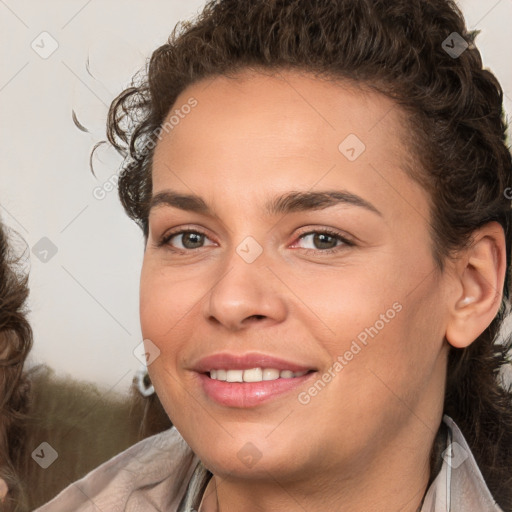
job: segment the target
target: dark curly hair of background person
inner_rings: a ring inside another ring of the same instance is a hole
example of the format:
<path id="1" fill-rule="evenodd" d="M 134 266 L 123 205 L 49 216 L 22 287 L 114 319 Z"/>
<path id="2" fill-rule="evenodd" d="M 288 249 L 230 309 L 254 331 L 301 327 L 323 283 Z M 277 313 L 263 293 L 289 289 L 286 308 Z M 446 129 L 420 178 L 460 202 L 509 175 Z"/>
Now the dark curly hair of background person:
<path id="1" fill-rule="evenodd" d="M 24 485 L 20 477 L 19 470 L 25 456 L 25 441 L 26 431 L 25 426 L 29 404 L 30 385 L 24 370 L 24 363 L 32 345 L 32 331 L 26 316 L 26 302 L 28 295 L 28 276 L 22 268 L 21 259 L 15 256 L 5 227 L 0 223 L 0 477 L 7 485 L 9 491 L 0 507 L 2 511 L 15 512 L 26 508 Z"/>

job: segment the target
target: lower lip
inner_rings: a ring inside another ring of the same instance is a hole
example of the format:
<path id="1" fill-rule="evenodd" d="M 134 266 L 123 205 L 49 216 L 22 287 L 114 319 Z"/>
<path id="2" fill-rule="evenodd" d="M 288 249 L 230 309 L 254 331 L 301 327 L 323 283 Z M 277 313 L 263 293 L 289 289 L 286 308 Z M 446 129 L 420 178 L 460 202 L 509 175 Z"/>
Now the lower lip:
<path id="1" fill-rule="evenodd" d="M 302 385 L 313 376 L 317 372 L 312 372 L 299 377 L 289 378 L 281 378 L 269 381 L 253 382 L 237 382 L 233 383 L 212 379 L 206 374 L 198 374 L 205 393 L 214 401 L 224 406 L 243 408 L 253 407 L 291 391 Z"/>

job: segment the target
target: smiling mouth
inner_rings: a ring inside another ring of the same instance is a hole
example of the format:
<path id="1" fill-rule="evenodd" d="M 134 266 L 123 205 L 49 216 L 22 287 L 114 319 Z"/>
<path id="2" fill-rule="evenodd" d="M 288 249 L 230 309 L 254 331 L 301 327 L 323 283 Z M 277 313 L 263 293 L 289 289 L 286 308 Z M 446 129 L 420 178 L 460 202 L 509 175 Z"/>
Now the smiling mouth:
<path id="1" fill-rule="evenodd" d="M 312 379 L 317 372 L 316 370 L 302 370 L 294 372 L 288 369 L 284 370 L 266 367 L 255 367 L 245 369 L 235 368 L 225 369 L 219 368 L 197 373 L 200 384 L 206 396 L 211 400 L 222 406 L 232 408 L 249 408 L 256 407 L 266 402 L 288 396 L 287 400 L 291 398 L 289 394 L 294 390 L 303 386 Z"/>
<path id="2" fill-rule="evenodd" d="M 211 379 L 231 383 L 248 383 L 268 381 L 272 381 L 280 379 L 291 379 L 303 376 L 314 371 L 315 370 L 310 370 L 295 372 L 288 370 L 281 370 L 274 368 L 268 368 L 256 367 L 249 369 L 213 369 L 206 373 Z"/>

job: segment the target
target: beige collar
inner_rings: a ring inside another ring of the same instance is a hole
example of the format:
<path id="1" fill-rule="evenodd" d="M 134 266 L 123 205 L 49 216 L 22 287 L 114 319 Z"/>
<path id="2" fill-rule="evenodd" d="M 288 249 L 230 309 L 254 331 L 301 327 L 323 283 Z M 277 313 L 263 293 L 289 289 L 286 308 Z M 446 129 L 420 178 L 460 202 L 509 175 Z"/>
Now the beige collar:
<path id="1" fill-rule="evenodd" d="M 218 504 L 217 499 L 215 479 L 211 478 L 208 483 L 203 494 L 202 499 L 198 508 L 198 512 L 218 512 Z"/>

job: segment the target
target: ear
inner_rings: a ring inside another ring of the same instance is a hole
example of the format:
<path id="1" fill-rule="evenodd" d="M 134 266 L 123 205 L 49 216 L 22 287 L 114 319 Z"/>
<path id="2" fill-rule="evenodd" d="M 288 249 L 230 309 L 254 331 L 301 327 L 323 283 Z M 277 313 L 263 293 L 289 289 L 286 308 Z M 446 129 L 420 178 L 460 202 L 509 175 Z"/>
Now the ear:
<path id="1" fill-rule="evenodd" d="M 450 312 L 445 337 L 451 345 L 457 348 L 464 348 L 470 345 L 489 325 L 495 317 L 499 310 L 502 298 L 502 293 L 506 270 L 506 247 L 504 231 L 500 224 L 493 221 L 480 228 L 473 233 L 471 246 L 462 251 L 456 261 L 454 277 L 456 281 L 455 291 L 450 299 Z"/>

